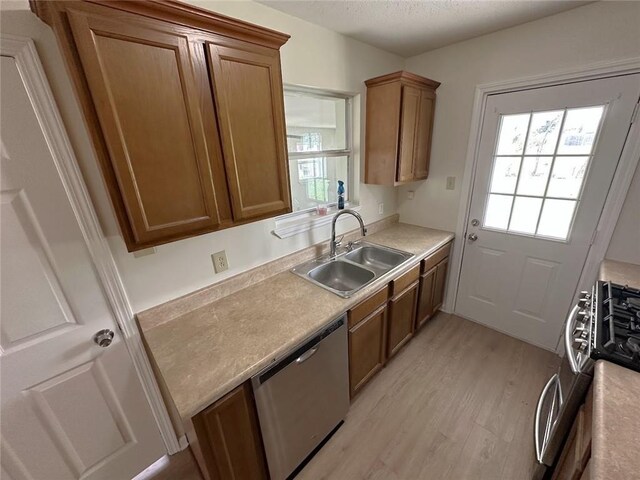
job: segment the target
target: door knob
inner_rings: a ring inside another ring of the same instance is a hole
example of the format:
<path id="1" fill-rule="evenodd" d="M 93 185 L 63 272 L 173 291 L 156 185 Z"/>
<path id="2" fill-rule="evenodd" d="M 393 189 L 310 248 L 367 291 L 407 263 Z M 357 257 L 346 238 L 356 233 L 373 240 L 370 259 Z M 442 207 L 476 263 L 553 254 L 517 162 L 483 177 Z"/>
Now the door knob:
<path id="1" fill-rule="evenodd" d="M 473 233 L 470 233 L 467 238 L 471 241 L 473 242 L 477 240 L 478 238 L 477 234 Z"/>
<path id="2" fill-rule="evenodd" d="M 105 348 L 111 345 L 114 336 L 114 332 L 109 329 L 104 329 L 99 331 L 94 335 L 93 339 L 95 343 L 101 347 Z"/>

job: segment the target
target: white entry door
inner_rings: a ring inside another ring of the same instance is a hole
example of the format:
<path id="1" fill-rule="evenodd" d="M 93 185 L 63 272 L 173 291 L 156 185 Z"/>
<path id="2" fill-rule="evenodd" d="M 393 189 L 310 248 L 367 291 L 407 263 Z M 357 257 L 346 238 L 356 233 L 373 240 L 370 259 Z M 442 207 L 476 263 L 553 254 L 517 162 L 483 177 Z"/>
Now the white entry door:
<path id="1" fill-rule="evenodd" d="M 0 154 L 1 158 L 0 226 L 1 298 L 0 352 L 1 476 L 2 480 L 54 480 L 81 479 L 128 480 L 165 454 L 165 450 L 157 426 L 126 347 L 117 328 L 44 134 L 28 89 L 13 57 L 2 56 L 0 68 L 1 82 Z M 93 341 L 94 334 L 103 328 L 116 332 L 112 344 L 103 349 Z"/>
<path id="2" fill-rule="evenodd" d="M 490 96 L 487 101 L 481 136 L 455 311 L 460 315 L 547 349 L 554 350 L 581 274 L 630 125 L 634 108 L 640 95 L 640 75 L 629 75 Z"/>

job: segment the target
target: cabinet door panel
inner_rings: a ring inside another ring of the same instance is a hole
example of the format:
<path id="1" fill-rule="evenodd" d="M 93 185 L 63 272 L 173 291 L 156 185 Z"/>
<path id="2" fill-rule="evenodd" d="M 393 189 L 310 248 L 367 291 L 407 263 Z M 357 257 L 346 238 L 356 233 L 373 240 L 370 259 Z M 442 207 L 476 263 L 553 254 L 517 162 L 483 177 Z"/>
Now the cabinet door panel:
<path id="1" fill-rule="evenodd" d="M 262 444 L 251 389 L 248 384 L 243 384 L 193 418 L 193 422 L 209 475 L 213 480 L 234 478 L 241 479 L 267 479 L 267 473 Z"/>
<path id="2" fill-rule="evenodd" d="M 383 305 L 369 315 L 349 331 L 349 356 L 350 386 L 351 398 L 383 367 L 386 347 L 385 340 L 386 316 L 387 310 L 386 305 Z"/>
<path id="3" fill-rule="evenodd" d="M 415 158 L 414 179 L 418 180 L 427 178 L 429 169 L 431 145 L 435 104 L 435 93 L 430 90 L 422 89 L 420 95 L 420 101 L 418 115 L 418 124 L 416 137 Z"/>
<path id="4" fill-rule="evenodd" d="M 416 319 L 416 329 L 421 327 L 430 319 L 434 312 L 434 291 L 437 267 L 435 267 L 422 275 L 421 274 L 418 301 L 418 311 Z"/>
<path id="5" fill-rule="evenodd" d="M 212 75 L 212 85 L 217 104 L 223 151 L 229 183 L 234 219 L 239 220 L 272 216 L 289 212 L 291 207 L 286 149 L 283 98 L 279 54 L 277 50 L 252 45 L 244 42 L 226 40 L 223 45 L 207 43 Z"/>
<path id="6" fill-rule="evenodd" d="M 418 282 L 415 283 L 399 294 L 391 299 L 389 303 L 388 340 L 388 357 L 393 356 L 411 337 L 413 333 L 415 319 L 418 288 Z"/>
<path id="7" fill-rule="evenodd" d="M 447 273 L 449 259 L 447 258 L 439 263 L 436 268 L 436 273 L 434 289 L 433 310 L 434 312 L 438 310 L 442 305 L 444 300 L 444 294 L 446 285 Z"/>
<path id="8" fill-rule="evenodd" d="M 397 169 L 397 181 L 413 181 L 414 171 L 415 142 L 417 133 L 420 96 L 420 89 L 409 86 L 402 86 L 402 92 L 401 125 L 399 155 Z"/>
<path id="9" fill-rule="evenodd" d="M 219 223 L 212 177 L 212 163 L 221 161 L 207 146 L 206 137 L 213 132 L 204 132 L 200 99 L 202 94 L 195 81 L 187 37 L 165 22 L 157 21 L 140 22 L 135 15 L 120 13 L 117 20 L 108 18 L 110 9 L 86 5 L 79 9 L 75 6 L 69 10 L 69 20 L 109 154 L 111 163 L 135 243 L 140 245 L 183 236 L 200 231 L 213 230 Z"/>

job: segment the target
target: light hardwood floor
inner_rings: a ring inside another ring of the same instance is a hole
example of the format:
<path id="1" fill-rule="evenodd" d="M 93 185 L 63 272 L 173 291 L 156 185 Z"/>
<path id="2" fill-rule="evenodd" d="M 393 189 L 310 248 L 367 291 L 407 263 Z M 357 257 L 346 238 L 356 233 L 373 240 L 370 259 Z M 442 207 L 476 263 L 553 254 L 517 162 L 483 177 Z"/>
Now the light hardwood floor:
<path id="1" fill-rule="evenodd" d="M 299 480 L 343 480 L 358 479 L 383 480 L 448 479 L 527 480 L 531 478 L 535 463 L 533 441 L 533 418 L 536 401 L 545 382 L 557 368 L 558 360 L 555 355 L 456 316 L 440 313 L 419 332 L 412 340 L 355 399 L 344 424 L 298 476 Z M 149 477 L 155 480 L 174 478 L 195 480 L 198 476 L 186 476 L 183 458 L 175 461 L 181 468 L 179 475 L 171 476 L 171 463 L 162 477 Z"/>

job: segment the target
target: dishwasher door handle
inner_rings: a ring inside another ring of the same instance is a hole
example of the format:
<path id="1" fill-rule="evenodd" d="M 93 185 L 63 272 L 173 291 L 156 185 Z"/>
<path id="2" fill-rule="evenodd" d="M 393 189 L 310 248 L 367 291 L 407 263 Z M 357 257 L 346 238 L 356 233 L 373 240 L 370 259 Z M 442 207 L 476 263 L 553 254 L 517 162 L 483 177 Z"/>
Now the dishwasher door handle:
<path id="1" fill-rule="evenodd" d="M 298 364 L 300 364 L 304 362 L 314 355 L 318 350 L 320 346 L 319 344 L 304 353 L 294 361 Z"/>

